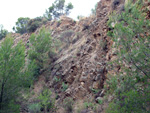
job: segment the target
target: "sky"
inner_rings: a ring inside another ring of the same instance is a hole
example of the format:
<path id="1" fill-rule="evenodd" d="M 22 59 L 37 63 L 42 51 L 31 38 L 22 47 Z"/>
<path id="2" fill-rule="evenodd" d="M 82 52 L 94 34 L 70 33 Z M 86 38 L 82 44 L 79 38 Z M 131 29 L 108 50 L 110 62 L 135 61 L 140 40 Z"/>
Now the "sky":
<path id="1" fill-rule="evenodd" d="M 12 27 L 15 26 L 15 23 L 19 17 L 25 17 L 34 18 L 40 16 L 44 16 L 42 15 L 46 12 L 44 11 L 49 8 L 55 0 L 0 0 L 0 24 L 1 24 L 5 27 L 3 28 L 9 30 L 7 31 L 12 31 Z M 95 4 L 101 0 L 66 0 L 66 3 L 70 2 L 74 5 L 74 9 L 71 12 L 69 16 L 70 17 L 74 19 L 76 19 L 78 15 L 87 16 L 89 16 L 91 12 L 91 9 L 94 8 Z"/>

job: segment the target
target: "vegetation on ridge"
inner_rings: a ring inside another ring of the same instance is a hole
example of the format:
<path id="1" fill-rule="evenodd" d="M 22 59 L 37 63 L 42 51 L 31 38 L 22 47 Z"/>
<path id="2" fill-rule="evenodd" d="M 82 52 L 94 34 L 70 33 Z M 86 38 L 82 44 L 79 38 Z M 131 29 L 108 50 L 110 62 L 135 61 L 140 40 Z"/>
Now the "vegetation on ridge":
<path id="1" fill-rule="evenodd" d="M 4 29 L 3 30 L 3 25 L 0 25 L 0 40 L 4 38 L 5 38 L 8 33 L 8 31 Z"/>
<path id="2" fill-rule="evenodd" d="M 50 21 L 54 19 L 59 19 L 60 17 L 60 16 L 64 15 L 68 15 L 70 14 L 70 10 L 73 9 L 73 6 L 71 2 L 69 3 L 67 4 L 69 5 L 65 5 L 65 0 L 55 0 L 55 1 L 52 5 L 52 6 L 48 8 L 43 16 L 34 18 L 35 19 L 31 19 L 27 17 L 22 17 L 18 18 L 17 22 L 16 23 L 16 28 L 14 25 L 13 30 L 14 31 L 17 33 L 20 33 L 21 34 L 34 32 L 36 29 L 44 24 L 46 24 L 47 21 Z"/>
<path id="3" fill-rule="evenodd" d="M 52 4 L 53 5 L 49 7 L 48 10 L 47 9 L 44 15 L 44 17 L 45 17 L 49 20 L 55 19 L 59 19 L 61 17 L 59 16 L 65 15 L 69 15 L 71 9 L 72 11 L 73 7 L 73 6 L 71 2 L 66 5 L 65 4 L 65 0 L 54 0 L 56 1 Z"/>

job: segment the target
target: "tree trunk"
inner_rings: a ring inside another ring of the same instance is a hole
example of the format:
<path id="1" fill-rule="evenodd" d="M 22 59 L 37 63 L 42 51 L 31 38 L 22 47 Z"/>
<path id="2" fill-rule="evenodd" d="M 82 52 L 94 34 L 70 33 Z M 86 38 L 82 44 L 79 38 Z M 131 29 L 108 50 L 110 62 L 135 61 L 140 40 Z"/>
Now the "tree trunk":
<path id="1" fill-rule="evenodd" d="M 4 82 L 3 82 L 1 87 L 0 100 L 0 110 L 2 110 L 2 106 L 3 98 L 4 86 Z"/>

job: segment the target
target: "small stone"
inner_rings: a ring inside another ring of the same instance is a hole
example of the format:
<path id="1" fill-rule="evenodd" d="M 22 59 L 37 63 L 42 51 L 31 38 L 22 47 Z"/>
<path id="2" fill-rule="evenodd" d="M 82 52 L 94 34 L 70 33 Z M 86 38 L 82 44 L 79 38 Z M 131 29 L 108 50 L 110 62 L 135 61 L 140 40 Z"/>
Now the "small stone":
<path id="1" fill-rule="evenodd" d="M 109 96 L 108 98 L 108 102 L 111 102 L 113 98 L 113 96 Z"/>
<path id="2" fill-rule="evenodd" d="M 82 87 L 84 84 L 84 82 L 81 82 Z"/>
<path id="3" fill-rule="evenodd" d="M 103 101 L 103 98 L 102 97 L 98 97 L 94 100 L 97 102 L 100 100 L 101 101 Z"/>
<path id="4" fill-rule="evenodd" d="M 115 26 L 115 23 L 113 22 L 112 21 L 111 25 L 114 29 Z"/>
<path id="5" fill-rule="evenodd" d="M 99 96 L 102 97 L 104 96 L 104 91 L 103 89 Z"/>
<path id="6" fill-rule="evenodd" d="M 69 87 L 65 92 L 66 95 L 70 95 L 71 93 L 71 89 Z"/>
<path id="7" fill-rule="evenodd" d="M 100 84 L 99 85 L 99 81 L 93 83 L 93 87 L 94 89 L 98 89 Z"/>
<path id="8" fill-rule="evenodd" d="M 97 74 L 97 75 L 94 79 L 96 82 L 99 78 L 100 80 L 100 74 Z"/>

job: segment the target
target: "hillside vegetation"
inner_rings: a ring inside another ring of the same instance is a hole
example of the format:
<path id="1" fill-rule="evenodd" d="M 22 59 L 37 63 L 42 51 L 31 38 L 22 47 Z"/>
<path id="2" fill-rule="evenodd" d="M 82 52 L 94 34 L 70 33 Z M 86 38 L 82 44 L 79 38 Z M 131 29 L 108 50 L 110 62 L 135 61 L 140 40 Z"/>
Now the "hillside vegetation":
<path id="1" fill-rule="evenodd" d="M 149 93 L 150 85 L 149 81 L 150 77 L 150 66 L 150 59 L 149 55 L 150 51 L 150 33 L 149 35 L 150 25 L 149 17 L 149 13 L 148 15 L 149 10 L 146 3 L 141 1 L 137 1 L 133 4 L 130 0 L 125 6 L 124 11 L 119 14 L 115 13 L 111 16 L 109 22 L 108 20 L 108 24 L 112 30 L 109 33 L 110 36 L 113 37 L 114 44 L 114 48 L 118 49 L 116 50 L 117 60 L 111 63 L 115 63 L 120 66 L 120 68 L 115 76 L 116 77 L 110 77 L 108 82 L 110 87 L 110 91 L 109 93 L 115 94 L 113 102 L 109 105 L 109 109 L 108 111 L 109 113 L 113 112 L 114 113 L 124 112 L 132 113 L 130 112 L 139 113 L 144 113 L 149 112 L 149 108 L 150 92 Z M 116 24 L 112 27 L 112 23 Z"/>
<path id="2" fill-rule="evenodd" d="M 150 111 L 150 40 L 150 0 L 102 0 L 95 5 L 95 9 L 92 9 L 92 14 L 88 17 L 83 17 L 76 21 L 64 15 L 68 15 L 73 7 L 71 3 L 65 5 L 65 0 L 56 0 L 46 11 L 44 15 L 33 19 L 20 17 L 16 23 L 16 25 L 13 29 L 16 33 L 9 33 L 1 27 L 0 56 L 0 112 L 3 113 L 149 113 Z"/>

